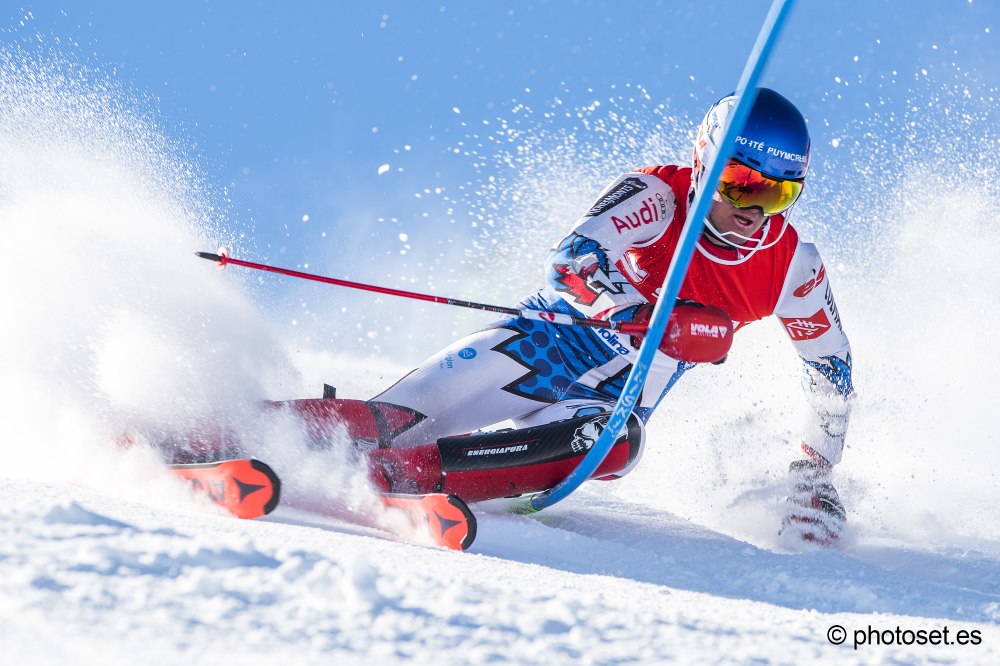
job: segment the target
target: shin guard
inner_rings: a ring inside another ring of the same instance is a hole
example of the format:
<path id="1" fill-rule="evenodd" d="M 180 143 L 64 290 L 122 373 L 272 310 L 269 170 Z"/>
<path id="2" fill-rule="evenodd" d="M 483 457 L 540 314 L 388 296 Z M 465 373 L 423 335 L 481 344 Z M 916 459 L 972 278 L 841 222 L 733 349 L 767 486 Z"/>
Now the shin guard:
<path id="1" fill-rule="evenodd" d="M 385 492 L 444 492 L 457 495 L 468 502 L 473 502 L 547 490 L 566 478 L 587 453 L 603 430 L 609 418 L 608 413 L 580 417 L 533 427 L 467 436 L 441 438 L 436 444 L 404 449 L 382 449 L 370 453 L 373 481 Z M 631 415 L 623 431 L 592 478 L 616 478 L 631 469 L 641 453 L 644 437 L 643 425 L 635 415 Z"/>

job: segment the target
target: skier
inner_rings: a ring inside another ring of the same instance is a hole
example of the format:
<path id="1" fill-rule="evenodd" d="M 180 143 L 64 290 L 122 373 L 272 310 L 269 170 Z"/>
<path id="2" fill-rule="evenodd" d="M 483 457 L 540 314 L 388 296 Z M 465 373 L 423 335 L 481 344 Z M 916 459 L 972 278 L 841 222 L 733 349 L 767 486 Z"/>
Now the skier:
<path id="1" fill-rule="evenodd" d="M 790 493 L 782 528 L 823 544 L 834 542 L 844 527 L 845 511 L 831 480 L 831 468 L 841 460 L 852 394 L 850 347 L 830 287 L 830 278 L 814 245 L 802 241 L 787 219 L 802 191 L 809 166 L 810 142 L 805 120 L 792 103 L 771 89 L 760 88 L 745 126 L 724 169 L 677 304 L 627 428 L 594 477 L 615 479 L 629 472 L 639 460 L 644 440 L 643 423 L 682 375 L 700 362 L 721 362 L 729 351 L 733 331 L 770 315 L 778 316 L 803 364 L 804 389 L 816 415 L 801 444 L 803 456 L 789 465 Z M 398 492 L 448 491 L 473 501 L 547 489 L 566 476 L 597 437 L 623 388 L 642 339 L 604 329 L 566 326 L 509 316 L 446 347 L 368 403 L 381 409 L 379 419 L 393 422 L 390 442 L 380 427 L 381 447 L 370 453 L 373 477 L 382 490 Z M 737 98 L 729 96 L 712 105 L 698 130 L 692 168 L 673 165 L 644 167 L 618 177 L 599 196 L 547 258 L 548 284 L 519 305 L 523 308 L 634 323 L 648 322 L 694 195 L 704 185 L 705 166 L 714 155 Z M 460 436 L 508 419 L 517 429 L 473 440 Z"/>

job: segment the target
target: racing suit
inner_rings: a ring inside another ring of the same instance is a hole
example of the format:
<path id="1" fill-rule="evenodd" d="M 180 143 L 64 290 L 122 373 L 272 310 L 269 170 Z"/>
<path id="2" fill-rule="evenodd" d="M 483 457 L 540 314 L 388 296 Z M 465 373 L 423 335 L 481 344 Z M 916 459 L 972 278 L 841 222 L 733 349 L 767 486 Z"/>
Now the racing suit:
<path id="1" fill-rule="evenodd" d="M 518 426 L 538 425 L 593 411 L 609 411 L 618 398 L 638 352 L 629 337 L 606 329 L 561 325 L 518 317 L 508 317 L 450 345 L 373 399 L 413 409 L 426 417 L 395 438 L 394 447 L 434 442 L 439 437 L 469 432 L 510 418 Z M 800 240 L 795 230 L 776 214 L 758 231 L 756 240 L 767 249 L 724 249 L 702 237 L 678 296 L 724 309 L 738 328 L 771 315 L 778 316 L 803 364 L 803 384 L 816 418 L 803 436 L 805 453 L 829 465 L 841 461 L 852 396 L 851 353 L 824 265 L 815 246 Z M 630 322 L 641 304 L 655 303 L 665 275 L 676 250 L 688 210 L 691 168 L 651 165 L 620 176 L 605 189 L 591 209 L 582 216 L 547 258 L 548 284 L 521 302 L 519 307 Z M 669 390 L 693 365 L 657 352 L 635 411 L 644 423 Z"/>

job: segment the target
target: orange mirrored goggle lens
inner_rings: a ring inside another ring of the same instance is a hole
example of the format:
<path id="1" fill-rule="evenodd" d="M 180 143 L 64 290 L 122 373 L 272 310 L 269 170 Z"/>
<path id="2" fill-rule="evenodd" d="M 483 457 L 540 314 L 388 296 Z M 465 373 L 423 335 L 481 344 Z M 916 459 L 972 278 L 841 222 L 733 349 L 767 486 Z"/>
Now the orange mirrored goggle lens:
<path id="1" fill-rule="evenodd" d="M 781 180 L 771 178 L 736 160 L 730 160 L 724 168 L 717 190 L 723 198 L 738 208 L 760 207 L 765 215 L 775 215 L 787 209 L 797 200 L 803 189 L 803 180 Z"/>

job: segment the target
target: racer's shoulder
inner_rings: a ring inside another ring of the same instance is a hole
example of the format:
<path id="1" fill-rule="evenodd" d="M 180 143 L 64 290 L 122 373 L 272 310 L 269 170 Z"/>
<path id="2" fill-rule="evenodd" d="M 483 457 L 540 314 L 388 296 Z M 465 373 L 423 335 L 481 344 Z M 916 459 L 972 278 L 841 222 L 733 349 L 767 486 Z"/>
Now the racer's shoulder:
<path id="1" fill-rule="evenodd" d="M 691 168 L 677 165 L 650 165 L 634 169 L 634 173 L 641 173 L 653 176 L 672 186 L 681 185 L 686 189 L 690 184 L 691 176 Z"/>

